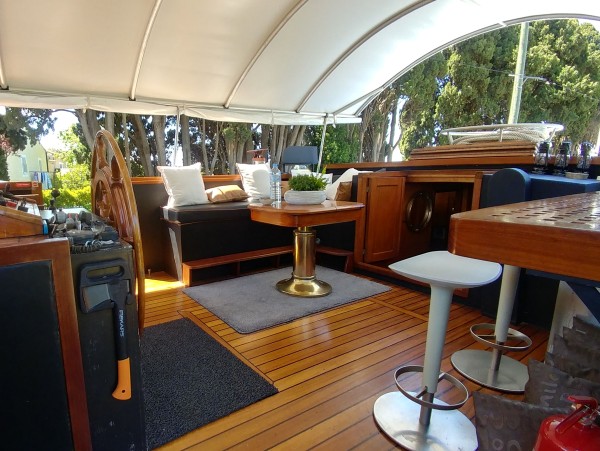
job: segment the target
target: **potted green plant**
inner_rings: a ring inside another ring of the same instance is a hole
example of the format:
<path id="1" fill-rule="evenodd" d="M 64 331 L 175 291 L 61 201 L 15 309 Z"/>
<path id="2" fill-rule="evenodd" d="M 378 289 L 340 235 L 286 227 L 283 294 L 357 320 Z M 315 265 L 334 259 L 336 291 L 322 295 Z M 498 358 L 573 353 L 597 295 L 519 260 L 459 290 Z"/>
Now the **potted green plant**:
<path id="1" fill-rule="evenodd" d="M 319 204 L 326 200 L 325 190 L 327 183 L 326 179 L 319 174 L 303 174 L 291 177 L 288 182 L 289 190 L 285 192 L 284 197 L 285 201 L 290 204 Z"/>

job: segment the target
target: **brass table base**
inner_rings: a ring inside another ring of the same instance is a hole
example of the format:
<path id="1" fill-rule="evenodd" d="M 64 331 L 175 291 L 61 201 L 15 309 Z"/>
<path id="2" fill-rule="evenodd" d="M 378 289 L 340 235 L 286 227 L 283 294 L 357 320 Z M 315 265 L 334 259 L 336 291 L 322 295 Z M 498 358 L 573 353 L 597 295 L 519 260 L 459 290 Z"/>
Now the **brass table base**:
<path id="1" fill-rule="evenodd" d="M 276 285 L 277 290 L 290 295 L 302 297 L 313 297 L 324 296 L 330 294 L 332 290 L 331 284 L 318 280 L 314 277 L 309 279 L 298 278 L 293 275 L 290 279 L 279 281 Z"/>
<path id="2" fill-rule="evenodd" d="M 310 227 L 298 227 L 294 232 L 294 256 L 292 277 L 288 279 L 280 281 L 276 284 L 276 288 L 281 292 L 294 296 L 303 297 L 315 297 L 324 296 L 330 294 L 332 290 L 331 285 L 316 278 L 315 271 L 315 247 L 316 233 L 314 229 Z"/>

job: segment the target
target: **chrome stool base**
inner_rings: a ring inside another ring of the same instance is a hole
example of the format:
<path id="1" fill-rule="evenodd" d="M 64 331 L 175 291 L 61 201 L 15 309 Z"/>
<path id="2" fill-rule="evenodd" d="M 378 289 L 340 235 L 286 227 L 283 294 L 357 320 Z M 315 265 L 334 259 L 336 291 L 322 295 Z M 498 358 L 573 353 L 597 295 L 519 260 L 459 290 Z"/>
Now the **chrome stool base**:
<path id="1" fill-rule="evenodd" d="M 380 396 L 376 401 L 374 407 L 374 417 L 381 430 L 385 433 L 399 445 L 409 450 L 476 450 L 478 445 L 475 428 L 472 422 L 458 410 L 432 410 L 430 424 L 426 426 L 422 425 L 419 420 L 421 406 L 406 397 L 400 392 L 391 392 Z M 436 404 L 446 404 L 436 398 Z"/>
<path id="2" fill-rule="evenodd" d="M 529 377 L 527 366 L 518 361 L 504 355 L 502 355 L 500 364 L 498 369 L 494 371 L 493 366 L 494 353 L 489 351 L 479 350 L 462 350 L 454 353 L 451 357 L 451 362 L 456 371 L 457 371 L 465 377 L 485 387 L 509 393 L 523 393 Z"/>

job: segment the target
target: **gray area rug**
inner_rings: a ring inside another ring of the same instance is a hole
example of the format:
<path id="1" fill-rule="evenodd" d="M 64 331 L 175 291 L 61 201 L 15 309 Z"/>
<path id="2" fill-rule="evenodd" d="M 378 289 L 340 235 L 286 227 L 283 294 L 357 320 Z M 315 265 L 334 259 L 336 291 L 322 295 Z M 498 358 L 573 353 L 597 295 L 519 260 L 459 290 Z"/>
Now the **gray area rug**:
<path id="1" fill-rule="evenodd" d="M 182 291 L 213 313 L 237 331 L 241 333 L 249 333 L 292 321 L 296 319 L 390 290 L 387 286 L 328 268 L 317 266 L 316 271 L 317 278 L 331 284 L 333 288 L 332 294 L 322 297 L 310 298 L 296 297 L 281 293 L 275 289 L 277 281 L 291 277 L 292 267 L 284 268 L 204 285 L 187 288 Z"/>
<path id="2" fill-rule="evenodd" d="M 141 338 L 142 374 L 146 427 L 147 449 L 153 449 L 204 425 L 269 396 L 277 393 L 277 389 L 241 361 L 191 321 L 186 318 L 146 328 Z"/>

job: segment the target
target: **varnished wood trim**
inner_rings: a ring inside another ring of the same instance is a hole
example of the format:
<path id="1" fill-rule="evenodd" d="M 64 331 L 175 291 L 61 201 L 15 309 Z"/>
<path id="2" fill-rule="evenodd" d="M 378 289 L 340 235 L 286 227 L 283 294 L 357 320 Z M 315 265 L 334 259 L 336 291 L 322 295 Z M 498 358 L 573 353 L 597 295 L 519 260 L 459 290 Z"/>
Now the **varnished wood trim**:
<path id="1" fill-rule="evenodd" d="M 70 245 L 66 238 L 25 237 L 23 238 L 8 238 L 0 240 L 0 266 L 19 263 L 26 263 L 38 261 L 50 261 L 52 270 L 59 327 L 60 343 L 62 354 L 69 412 L 74 446 L 78 450 L 92 450 L 85 384 L 74 293 L 71 266 Z"/>
<path id="2" fill-rule="evenodd" d="M 203 180 L 206 182 L 224 183 L 231 182 L 235 182 L 241 180 L 239 173 L 234 175 L 203 175 Z M 132 177 L 131 179 L 132 185 L 144 185 L 163 184 L 163 179 L 159 176 L 154 176 L 150 177 Z"/>

